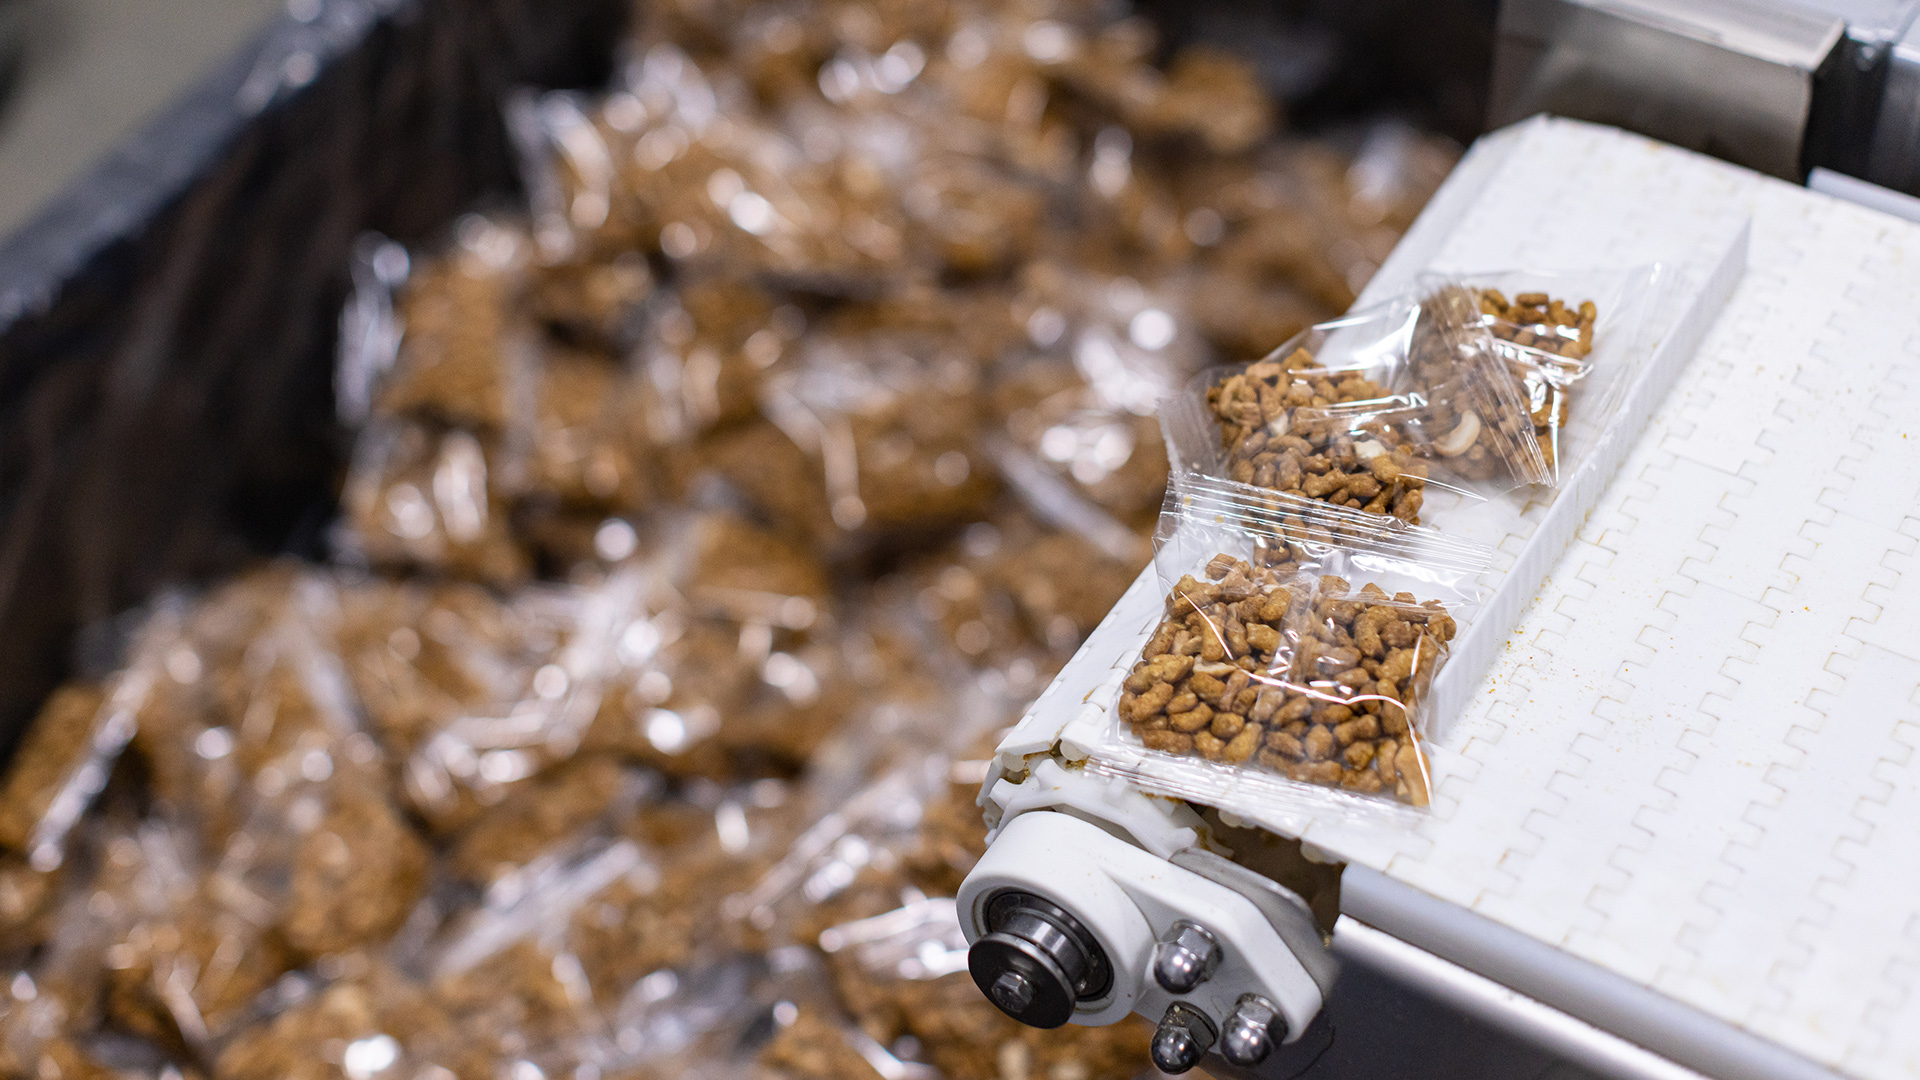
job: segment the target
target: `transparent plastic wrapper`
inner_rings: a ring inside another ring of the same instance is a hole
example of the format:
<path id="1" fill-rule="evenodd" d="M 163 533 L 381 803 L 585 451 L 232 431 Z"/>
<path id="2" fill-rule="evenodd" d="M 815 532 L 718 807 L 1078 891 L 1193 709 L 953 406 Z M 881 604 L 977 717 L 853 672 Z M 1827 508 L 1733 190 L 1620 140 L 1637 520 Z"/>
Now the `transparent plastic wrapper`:
<path id="1" fill-rule="evenodd" d="M 104 1006 L 108 1018 L 178 1055 L 205 1055 L 250 1016 L 255 998 L 295 965 L 297 958 L 274 930 L 271 903 L 211 870 L 198 850 L 197 838 L 190 832 L 150 818 L 130 834 L 113 838 L 104 849 L 112 868 L 102 876 L 102 886 L 111 889 L 121 883 L 112 906 L 118 917 L 103 956 L 107 966 Z"/>
<path id="2" fill-rule="evenodd" d="M 298 955 L 312 957 L 338 952 L 390 935 L 425 888 L 426 847 L 386 801 L 387 765 L 378 741 L 362 728 L 349 679 L 334 648 L 334 632 L 342 620 L 339 591 L 330 575 L 278 567 L 255 573 L 208 597 L 182 618 L 183 632 L 157 643 L 155 690 L 141 708 L 138 744 L 146 761 L 156 802 L 206 862 L 208 883 L 221 902 Z M 197 917 L 218 909 L 206 905 L 192 913 Z"/>
<path id="3" fill-rule="evenodd" d="M 922 47 L 903 39 L 876 56 L 854 46 L 843 47 L 819 72 L 816 90 L 786 103 L 770 117 L 744 106 L 748 92 L 730 68 L 696 61 L 671 44 L 656 45 L 625 67 L 619 88 L 601 99 L 559 92 L 516 100 L 508 113 L 527 163 L 544 248 L 557 252 L 633 247 L 658 251 L 692 272 L 743 271 L 807 291 L 865 296 L 882 290 L 906 268 L 930 276 L 942 269 L 969 275 L 996 269 L 1025 254 L 1042 220 L 1045 192 L 993 154 L 987 132 L 954 129 L 949 116 L 909 89 L 928 63 Z"/>
<path id="4" fill-rule="evenodd" d="M 128 815 L 117 815 L 99 828 L 101 858 L 90 881 L 76 882 L 49 914 L 50 924 L 36 950 L 4 957 L 8 993 L 0 997 L 0 1074 L 33 1078 L 88 1059 L 78 1040 L 100 1025 L 108 971 L 102 961 L 110 945 L 138 916 L 143 895 L 140 825 Z"/>
<path id="5" fill-rule="evenodd" d="M 1453 283 L 1468 290 L 1476 299 L 1482 321 L 1529 409 L 1535 437 L 1551 481 L 1557 483 L 1562 470 L 1581 457 L 1650 352 L 1645 332 L 1666 270 L 1659 263 L 1624 269 L 1516 270 L 1421 278 L 1421 290 L 1434 291 Z"/>
<path id="6" fill-rule="evenodd" d="M 462 582 L 393 582 L 372 578 L 348 583 L 341 593 L 342 617 L 337 639 L 344 668 L 373 731 L 389 755 L 401 761 L 412 756 L 437 730 L 461 714 L 519 698 L 564 638 L 568 608 L 546 588 L 521 594 L 519 603 L 504 600 L 478 585 Z"/>
<path id="7" fill-rule="evenodd" d="M 878 709 L 845 738 L 870 750 L 874 744 L 892 744 L 896 752 L 871 755 L 823 753 L 807 778 L 803 811 L 810 823 L 751 886 L 725 899 L 727 913 L 766 935 L 775 944 L 812 943 L 831 925 L 881 914 L 923 895 L 951 896 L 986 848 L 986 827 L 975 800 L 1000 728 L 988 703 L 963 690 L 940 707 L 901 714 Z"/>
<path id="8" fill-rule="evenodd" d="M 784 528 L 831 549 L 876 536 L 936 529 L 978 514 L 996 491 L 993 472 L 981 449 L 982 389 L 975 364 L 929 339 L 877 334 L 848 337 L 810 337 L 795 367 L 783 369 L 769 382 L 762 404 L 770 423 L 752 427 L 713 446 L 716 470 Z"/>
<path id="9" fill-rule="evenodd" d="M 133 747 L 140 754 L 156 806 L 174 820 L 193 826 L 204 852 L 221 851 L 255 805 L 260 773 L 305 739 L 332 748 L 360 731 L 353 704 L 331 647 L 338 597 L 332 576 L 283 561 L 251 571 L 198 598 L 164 598 L 152 635 L 136 650 L 137 664 L 150 664 L 155 674 L 138 711 Z M 377 747 L 362 735 L 360 755 L 377 754 Z"/>
<path id="10" fill-rule="evenodd" d="M 442 257 L 411 268 L 392 252 L 374 251 L 375 280 L 363 283 L 372 288 L 399 286 L 392 305 L 399 335 L 388 366 L 370 358 L 346 365 L 354 378 L 341 380 L 342 388 L 365 382 L 367 388 L 350 396 L 366 398 L 371 416 L 416 418 L 470 431 L 497 432 L 506 426 L 522 372 L 514 298 L 521 292 L 531 244 L 522 227 L 472 214 L 462 218 L 455 228 L 455 245 Z M 376 303 L 365 328 L 377 336 L 392 336 L 380 323 Z M 342 362 L 354 359 L 351 349 L 367 342 L 364 335 L 347 340 Z"/>
<path id="11" fill-rule="evenodd" d="M 71 683 L 58 689 L 43 707 L 13 757 L 0 792 L 0 847 L 25 855 L 33 870 L 50 873 L 63 861 L 67 839 L 92 801 L 104 786 L 115 762 L 134 734 L 136 711 L 146 696 L 153 672 L 133 668 L 118 678 L 111 690 L 86 683 Z"/>
<path id="12" fill-rule="evenodd" d="M 632 419 L 639 408 L 639 396 L 622 364 L 613 355 L 547 341 L 539 347 L 530 393 L 518 402 L 503 440 L 507 487 L 522 499 L 536 499 L 597 515 L 637 512 L 648 503 L 654 481 L 645 467 L 648 449 L 644 429 Z"/>
<path id="13" fill-rule="evenodd" d="M 351 661 L 377 727 L 402 756 L 402 785 L 410 803 L 436 833 L 458 830 L 541 771 L 572 758 L 585 745 L 618 666 L 617 641 L 642 601 L 643 575 L 618 571 L 591 585 L 528 587 L 501 604 L 482 593 L 402 591 L 366 614 L 354 633 Z M 418 629 L 395 617 L 426 607 Z"/>
<path id="14" fill-rule="evenodd" d="M 1205 371 L 1163 409 L 1162 420 L 1173 468 L 1417 523 L 1432 471 L 1423 456 L 1417 424 L 1426 404 L 1410 389 L 1407 356 L 1420 315 L 1417 305 L 1400 301 L 1317 325 L 1251 365 Z"/>
<path id="15" fill-rule="evenodd" d="M 755 1080 L 832 1080 L 933 1077 L 894 1057 L 852 1024 L 832 998 L 829 983 L 815 952 L 792 946 L 766 952 L 719 952 L 678 968 L 657 970 L 634 985 L 609 1016 L 608 1034 L 587 1060 L 600 1075 L 665 1080 L 682 1077 L 693 1080 L 739 1077 Z"/>
<path id="16" fill-rule="evenodd" d="M 227 814 L 238 811 L 232 832 L 210 834 L 206 847 L 214 885 L 302 957 L 315 958 L 382 941 L 395 931 L 424 891 L 428 857 L 425 844 L 387 801 L 389 766 L 377 740 L 362 728 L 347 675 L 333 646 L 332 633 L 343 617 L 332 580 L 314 574 L 295 581 L 287 613 L 252 649 L 240 670 L 230 673 L 239 696 L 230 720 L 194 737 L 194 754 L 209 764 L 231 763 L 242 780 Z"/>
<path id="17" fill-rule="evenodd" d="M 775 295 L 754 283 L 725 277 L 687 281 L 655 295 L 637 350 L 638 410 L 649 444 L 667 453 L 690 451 L 700 437 L 717 428 L 753 419 L 768 371 L 789 355 L 808 322 L 798 306 L 776 303 Z M 675 459 L 674 465 L 684 470 L 692 465 Z"/>
<path id="18" fill-rule="evenodd" d="M 483 885 L 496 881 L 568 839 L 630 813 L 659 786 L 650 774 L 624 767 L 619 761 L 606 755 L 584 754 L 539 774 L 510 791 L 498 804 L 488 808 L 460 835 L 448 855 L 448 869 L 461 878 Z"/>
<path id="19" fill-rule="evenodd" d="M 714 75 L 673 44 L 658 44 L 624 67 L 620 88 L 603 100 L 559 92 L 514 100 L 508 118 L 528 166 L 541 247 L 549 252 L 652 250 L 694 270 L 720 266 L 749 270 L 825 292 L 856 291 L 884 278 L 904 252 L 904 221 L 881 189 L 840 184 L 837 169 L 811 159 L 799 143 L 743 106 L 744 89 L 726 74 Z"/>
<path id="20" fill-rule="evenodd" d="M 850 646 L 834 616 L 826 569 L 808 549 L 726 511 L 698 511 L 663 517 L 649 531 L 650 557 L 624 570 L 640 579 L 635 606 L 622 617 L 613 646 L 614 668 L 588 738 L 588 747 L 627 754 L 673 775 L 724 779 L 760 775 L 792 775 L 855 707 Z"/>
<path id="21" fill-rule="evenodd" d="M 1095 764 L 1135 777 L 1147 788 L 1252 817 L 1325 811 L 1392 817 L 1397 808 L 1428 804 L 1432 778 L 1420 740 L 1428 721 L 1423 706 L 1432 677 L 1446 658 L 1447 644 L 1479 608 L 1492 551 L 1426 529 L 1392 522 L 1326 522 L 1338 512 L 1301 497 L 1292 523 L 1276 517 L 1267 494 L 1200 477 L 1172 500 L 1157 564 L 1168 593 L 1166 611 L 1126 678 Z M 1324 540 L 1299 542 L 1317 529 Z"/>
<path id="22" fill-rule="evenodd" d="M 1398 299 L 1315 326 L 1253 364 L 1205 371 L 1164 407 L 1162 422 L 1174 467 L 1417 524 L 1430 496 L 1468 502 L 1511 486 L 1518 468 L 1534 476 L 1544 473 L 1529 430 L 1523 444 L 1498 435 L 1494 425 L 1480 425 L 1476 412 L 1493 412 L 1483 401 L 1496 394 L 1514 425 L 1526 421 L 1523 405 L 1475 312 L 1463 308 L 1463 293 L 1449 306 Z"/>
<path id="23" fill-rule="evenodd" d="M 1113 554 L 1131 554 L 1137 547 L 1137 531 L 1152 521 L 1164 493 L 1168 464 L 1154 415 L 1112 405 L 1070 362 L 1056 356 L 1036 358 L 996 374 L 991 401 L 1000 429 L 986 444 L 1006 483 L 1039 514 L 1093 538 Z"/>
<path id="24" fill-rule="evenodd" d="M 584 961 L 594 959 L 574 947 L 570 925 L 583 909 L 630 890 L 650 891 L 661 885 L 661 864 L 632 840 L 600 833 L 574 837 L 493 879 L 476 906 L 449 921 L 422 961 L 433 1001 L 450 1015 L 476 1063 L 525 1059 L 553 1074 L 568 1075 L 576 1065 L 602 1060 L 612 1033 L 608 1026 L 620 997 L 597 987 Z"/>
<path id="25" fill-rule="evenodd" d="M 426 890 L 430 854 L 424 842 L 389 803 L 373 777 L 353 778 L 343 775 L 340 780 L 297 783 L 288 789 L 286 799 L 263 804 L 242 835 L 251 845 L 231 845 L 216 870 L 252 894 L 274 901 L 282 910 L 276 926 L 281 937 L 302 956 L 316 958 L 381 943 L 398 930 Z M 320 770 L 312 749 L 301 752 L 300 767 L 313 773 Z M 341 760 L 343 774 L 354 767 Z"/>
<path id="26" fill-rule="evenodd" d="M 1252 155 L 1198 162 L 1178 175 L 1183 227 L 1199 249 L 1196 311 L 1211 337 L 1232 355 L 1257 355 L 1303 326 L 1347 310 L 1458 159 L 1462 148 L 1442 136 L 1420 133 L 1396 118 L 1370 124 L 1356 152 L 1349 153 L 1336 141 L 1307 138 L 1277 140 Z"/>
<path id="27" fill-rule="evenodd" d="M 342 495 L 346 526 L 334 545 L 347 557 L 380 566 L 432 569 L 504 586 L 524 580 L 531 572 L 530 557 L 513 535 L 505 495 L 501 488 L 500 451 L 469 431 L 404 420 L 390 422 L 376 421 L 360 434 Z"/>
<path id="28" fill-rule="evenodd" d="M 892 274 L 931 281 L 939 277 L 970 278 L 1001 273 L 1032 255 L 1045 227 L 1050 188 L 1009 156 L 992 132 L 957 123 L 920 81 L 929 59 L 918 43 L 901 39 L 875 54 L 859 46 L 845 46 L 821 69 L 818 80 L 824 103 L 810 97 L 792 102 L 778 114 L 782 132 L 820 160 L 811 209 L 826 222 L 839 224 L 846 244 L 891 267 Z M 891 282 L 868 271 L 863 285 L 866 296 L 883 291 Z"/>
<path id="29" fill-rule="evenodd" d="M 874 586 L 871 600 L 929 639 L 929 658 L 1002 678 L 1009 693 L 1035 695 L 1119 598 L 1148 559 L 1149 542 L 1114 524 L 1125 537 L 1124 558 L 1115 558 L 1085 534 L 1068 528 L 1054 528 L 1017 505 L 998 510 L 992 520 L 968 525 L 955 542 L 906 563 Z"/>
<path id="30" fill-rule="evenodd" d="M 212 1075 L 223 1080 L 330 1080 L 341 1075 L 383 1075 L 481 1077 L 492 1075 L 494 1062 L 469 1043 L 443 1007 L 432 1000 L 425 987 L 390 963 L 368 953 L 343 957 L 334 976 L 297 988 L 298 996 L 283 1005 L 271 1018 L 242 1030 L 222 1046 L 213 1060 Z"/>
<path id="31" fill-rule="evenodd" d="M 1513 381 L 1497 339 L 1483 320 L 1478 292 L 1456 283 L 1444 283 L 1423 295 L 1410 356 L 1411 375 L 1428 408 L 1414 422 L 1425 431 L 1424 443 L 1438 470 L 1464 484 L 1491 485 L 1495 491 L 1549 482 L 1551 478 L 1540 443 L 1533 435 L 1532 409 L 1523 387 Z"/>
<path id="32" fill-rule="evenodd" d="M 1201 364 L 1205 348 L 1185 322 L 1181 307 L 1164 289 L 1148 289 L 1129 278 L 1100 278 L 1044 263 L 1031 266 L 1013 303 L 1026 339 L 1007 349 L 992 372 L 990 405 L 997 427 L 985 443 L 1006 484 L 1038 516 L 1058 528 L 1082 535 L 1112 558 L 1130 562 L 1143 556 L 1139 534 L 1151 525 L 1165 491 L 1168 460 L 1154 420 L 1159 403 Z"/>
<path id="33" fill-rule="evenodd" d="M 646 871 L 626 874 L 590 896 L 565 919 L 564 947 L 583 961 L 586 980 L 604 1009 L 619 1010 L 653 972 L 708 962 L 717 954 L 759 945 L 758 935 L 728 915 L 723 900 L 765 874 L 796 833 L 792 786 L 784 781 L 765 779 L 724 786 L 703 782 L 686 783 L 670 796 L 647 804 L 618 825 L 619 842 L 634 845 L 644 858 Z"/>
<path id="34" fill-rule="evenodd" d="M 56 903 L 66 877 L 60 868 L 50 871 L 35 870 L 25 858 L 14 855 L 0 856 L 0 943 L 0 967 L 15 963 L 42 943 L 51 930 Z"/>
<path id="35" fill-rule="evenodd" d="M 615 354 L 623 351 L 639 339 L 656 283 L 647 262 L 639 252 L 625 252 L 606 260 L 535 261 L 528 270 L 524 296 L 528 314 L 550 337 L 580 348 L 590 348 Z"/>

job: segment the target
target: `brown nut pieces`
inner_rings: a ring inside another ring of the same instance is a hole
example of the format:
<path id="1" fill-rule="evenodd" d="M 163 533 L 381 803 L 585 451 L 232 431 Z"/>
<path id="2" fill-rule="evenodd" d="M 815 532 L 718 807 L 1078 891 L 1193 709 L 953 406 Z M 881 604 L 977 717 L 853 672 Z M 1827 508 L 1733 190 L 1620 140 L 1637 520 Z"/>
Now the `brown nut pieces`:
<path id="1" fill-rule="evenodd" d="M 1532 435 L 1532 422 L 1524 387 L 1516 385 L 1503 361 L 1482 331 L 1475 293 L 1451 285 L 1424 299 L 1410 354 L 1411 371 L 1429 406 L 1418 422 L 1423 434 L 1423 451 L 1453 477 L 1476 482 L 1510 480 L 1518 484 L 1543 482 L 1549 477 Z"/>
<path id="2" fill-rule="evenodd" d="M 1208 406 L 1220 423 L 1230 479 L 1417 523 L 1428 469 L 1385 415 L 1402 409 L 1404 404 L 1358 372 L 1318 368 L 1308 351 L 1299 348 L 1283 360 L 1264 359 L 1226 378 L 1207 392 Z"/>
<path id="3" fill-rule="evenodd" d="M 1518 293 L 1511 302 L 1498 290 L 1488 289 L 1479 293 L 1479 307 L 1485 324 L 1495 336 L 1528 350 L 1529 357 L 1582 360 L 1592 351 L 1594 328 L 1598 313 L 1594 301 L 1586 300 L 1574 307 L 1543 292 Z"/>
<path id="4" fill-rule="evenodd" d="M 1233 765 L 1252 763 L 1295 780 L 1390 796 L 1419 807 L 1428 801 L 1428 770 L 1412 720 L 1456 626 L 1439 602 L 1419 603 L 1407 592 L 1391 597 L 1372 583 L 1355 592 L 1342 578 L 1298 576 L 1289 581 L 1225 554 L 1207 563 L 1207 583 L 1186 575 L 1168 596 L 1167 613 L 1127 678 L 1116 710 L 1148 748 Z"/>
<path id="5" fill-rule="evenodd" d="M 1530 406 L 1535 436 L 1549 472 L 1558 468 L 1559 435 L 1567 420 L 1570 384 L 1587 374 L 1598 310 L 1593 301 L 1585 299 L 1576 307 L 1542 292 L 1519 293 L 1510 303 L 1499 290 L 1482 290 L 1478 299 L 1483 323 L 1497 337 L 1517 347 L 1507 356 L 1510 373 L 1519 381 Z"/>

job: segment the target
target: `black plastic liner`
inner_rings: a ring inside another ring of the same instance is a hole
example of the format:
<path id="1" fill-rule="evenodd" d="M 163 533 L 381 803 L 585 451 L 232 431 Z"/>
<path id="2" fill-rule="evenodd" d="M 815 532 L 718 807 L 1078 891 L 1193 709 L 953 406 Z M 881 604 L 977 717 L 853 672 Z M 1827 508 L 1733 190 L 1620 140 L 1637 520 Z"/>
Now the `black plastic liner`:
<path id="1" fill-rule="evenodd" d="M 429 240 L 466 207 L 513 194 L 516 170 L 498 104 L 513 86 L 589 86 L 607 80 L 627 7 L 621 0 L 326 0 L 309 21 L 286 17 L 78 181 L 23 231 L 0 244 L 0 763 L 46 694 L 88 650 L 75 633 L 141 601 L 162 584 L 217 573 L 263 552 L 314 552 L 333 499 L 345 438 L 334 422 L 330 359 L 355 237 L 372 228 L 405 241 Z"/>

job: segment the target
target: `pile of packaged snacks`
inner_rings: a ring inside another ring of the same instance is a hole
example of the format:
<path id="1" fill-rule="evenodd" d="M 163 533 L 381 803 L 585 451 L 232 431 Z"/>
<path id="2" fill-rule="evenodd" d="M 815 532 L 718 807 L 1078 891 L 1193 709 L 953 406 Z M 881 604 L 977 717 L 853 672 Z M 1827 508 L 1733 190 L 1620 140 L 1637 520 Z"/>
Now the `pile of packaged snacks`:
<path id="1" fill-rule="evenodd" d="M 523 99 L 508 110 L 527 155 L 530 214 L 464 218 L 442 249 L 387 262 L 391 353 L 341 370 L 356 435 L 331 567 L 276 564 L 153 604 L 114 673 L 60 689 L 0 779 L 0 1073 L 29 1076 L 599 1077 L 1132 1077 L 1147 1071 L 1143 1026 L 1036 1033 L 998 1014 L 953 966 L 921 962 L 959 938 L 950 898 L 985 844 L 974 796 L 993 731 L 1020 713 L 1144 565 L 1169 466 L 1153 419 L 1158 402 L 1211 362 L 1246 359 L 1348 304 L 1453 162 L 1451 147 L 1386 123 L 1347 143 L 1288 137 L 1250 69 L 1224 53 L 1189 47 L 1157 67 L 1153 28 L 1097 4 L 891 5 L 788 0 L 762 5 L 646 4 L 624 69 L 606 93 Z M 1389 513 L 1418 513 L 1418 466 L 1380 483 Z"/>

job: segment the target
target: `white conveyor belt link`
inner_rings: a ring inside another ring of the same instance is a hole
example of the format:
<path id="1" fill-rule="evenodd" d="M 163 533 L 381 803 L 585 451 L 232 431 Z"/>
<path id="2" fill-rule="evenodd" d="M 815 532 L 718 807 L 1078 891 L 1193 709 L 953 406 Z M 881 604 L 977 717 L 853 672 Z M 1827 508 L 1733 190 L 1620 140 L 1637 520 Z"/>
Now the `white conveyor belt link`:
<path id="1" fill-rule="evenodd" d="M 1920 762 L 1920 426 L 1920 226 L 1613 129 L 1539 118 L 1479 142 L 1369 286 L 1362 304 L 1405 288 L 1423 271 L 1677 263 L 1679 287 L 1697 289 L 1740 219 L 1750 219 L 1750 267 L 1461 711 L 1437 740 L 1433 810 L 1411 834 L 1388 834 L 1315 819 L 1304 838 L 1343 860 L 1535 940 L 1517 954 L 1578 957 L 1624 988 L 1647 988 L 1793 1051 L 1776 1075 L 1836 1072 L 1877 1080 L 1920 1074 Z M 1002 762 L 1047 748 L 1064 720 L 1102 707 L 1101 684 L 1158 615 L 1158 586 L 1149 570 L 1082 651 L 1115 653 L 1093 667 L 1075 662 L 1002 749 Z M 1488 537 L 1511 562 L 1537 513 L 1530 507 L 1507 538 Z"/>

